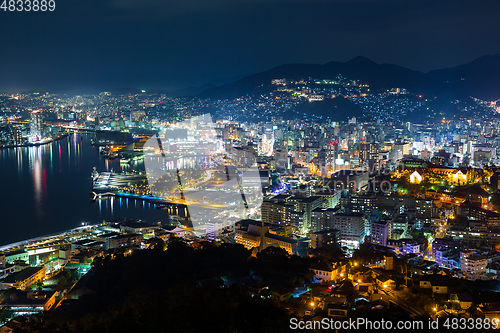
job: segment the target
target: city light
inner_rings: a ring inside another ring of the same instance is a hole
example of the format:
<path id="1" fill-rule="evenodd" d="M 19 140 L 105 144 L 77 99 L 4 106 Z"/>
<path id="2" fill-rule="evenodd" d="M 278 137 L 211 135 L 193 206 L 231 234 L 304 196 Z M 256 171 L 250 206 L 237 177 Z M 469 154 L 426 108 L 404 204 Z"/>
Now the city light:
<path id="1" fill-rule="evenodd" d="M 414 19 L 402 19 L 391 3 L 342 2 L 341 6 L 320 0 L 311 5 L 300 2 L 246 1 L 243 7 L 220 2 L 186 4 L 163 1 L 117 1 L 98 7 L 86 2 L 58 4 L 59 15 L 47 13 L 56 10 L 54 1 L 23 1 L 0 1 L 5 16 L 0 104 L 0 162 L 2 170 L 0 256 L 0 331 L 39 330 L 95 332 L 100 330 L 163 331 L 167 325 L 175 330 L 202 331 L 213 325 L 221 331 L 283 330 L 292 329 L 341 331 L 364 322 L 359 331 L 429 331 L 441 328 L 478 330 L 498 328 L 500 260 L 500 88 L 497 20 L 500 3 L 445 6 L 429 1 Z M 48 20 L 20 20 L 17 11 Z"/>

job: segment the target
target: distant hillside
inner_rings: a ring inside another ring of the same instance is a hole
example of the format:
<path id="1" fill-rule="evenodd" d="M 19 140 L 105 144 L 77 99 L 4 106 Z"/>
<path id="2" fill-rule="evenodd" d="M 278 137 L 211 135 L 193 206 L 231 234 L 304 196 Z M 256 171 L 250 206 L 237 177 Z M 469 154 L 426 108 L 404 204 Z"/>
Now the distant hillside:
<path id="1" fill-rule="evenodd" d="M 411 92 L 417 94 L 436 96 L 446 100 L 466 99 L 471 96 L 484 100 L 496 100 L 500 98 L 500 54 L 483 56 L 473 61 L 456 67 L 431 71 L 427 74 L 391 64 L 378 64 L 364 57 L 358 57 L 346 62 L 330 62 L 323 65 L 313 64 L 286 64 L 252 75 L 248 76 L 229 84 L 204 90 L 198 95 L 203 98 L 226 99 L 231 99 L 250 94 L 262 94 L 274 89 L 270 81 L 277 78 L 298 79 L 314 78 L 319 79 L 331 79 L 340 74 L 350 79 L 369 84 L 374 91 L 381 91 L 396 87 L 405 88 Z"/>
<path id="2" fill-rule="evenodd" d="M 203 98 L 224 99 L 233 99 L 244 95 L 265 93 L 276 88 L 271 85 L 271 79 L 281 78 L 294 79 L 298 80 L 311 78 L 320 79 L 330 79 L 335 78 L 339 74 L 350 79 L 368 84 L 376 90 L 385 90 L 396 87 L 405 88 L 417 94 L 431 94 L 440 90 L 441 85 L 432 78 L 421 72 L 412 70 L 396 65 L 384 64 L 380 65 L 364 57 L 358 57 L 344 63 L 340 62 L 330 62 L 324 65 L 310 64 L 289 64 L 276 67 L 272 69 L 243 78 L 233 83 L 205 90 L 199 96 Z"/>
<path id="3" fill-rule="evenodd" d="M 311 80 L 335 79 L 340 75 L 346 79 L 369 85 L 369 94 L 376 94 L 394 88 L 403 88 L 410 92 L 405 98 L 412 99 L 412 96 L 419 96 L 422 106 L 405 110 L 403 105 L 392 105 L 397 108 L 401 107 L 399 115 L 401 120 L 406 119 L 414 121 L 432 118 L 437 119 L 471 116 L 490 115 L 492 110 L 477 104 L 471 97 L 487 100 L 495 100 L 500 98 L 500 55 L 484 56 L 462 66 L 425 73 L 390 64 L 378 64 L 364 57 L 358 57 L 346 62 L 330 62 L 323 65 L 315 64 L 286 64 L 238 80 L 232 83 L 204 90 L 197 97 L 217 100 L 230 100 L 245 96 L 260 96 L 276 90 L 276 86 L 271 84 L 273 79 L 302 80 Z M 376 119 L 382 117 L 379 111 L 388 106 L 373 104 L 373 108 L 360 108 L 351 100 L 337 99 L 311 103 L 304 102 L 283 116 L 297 116 L 305 118 L 331 119 L 337 121 L 345 120 L 349 117 Z M 398 115 L 394 116 L 387 119 L 397 119 Z M 387 115 L 394 109 L 387 109 Z"/>
<path id="4" fill-rule="evenodd" d="M 500 54 L 495 55 L 487 55 L 479 58 L 473 61 L 456 67 L 431 71 L 427 75 L 435 80 L 444 84 L 451 90 L 460 91 L 470 96 L 489 101 L 500 99 Z"/>
<path id="5" fill-rule="evenodd" d="M 346 121 L 354 116 L 358 119 L 364 119 L 365 116 L 363 110 L 357 105 L 346 98 L 339 97 L 341 98 L 327 99 L 323 101 L 312 102 L 304 102 L 295 107 L 294 112 L 290 111 L 283 118 L 290 119 L 300 117 L 305 118 L 309 118 L 314 115 L 317 118 L 325 120 L 328 118 L 334 121 Z"/>

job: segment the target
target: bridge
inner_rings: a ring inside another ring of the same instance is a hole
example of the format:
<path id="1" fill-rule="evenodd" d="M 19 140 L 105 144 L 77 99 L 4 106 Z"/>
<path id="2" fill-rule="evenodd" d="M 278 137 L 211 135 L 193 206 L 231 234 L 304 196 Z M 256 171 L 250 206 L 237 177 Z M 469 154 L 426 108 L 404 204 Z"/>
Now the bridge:
<path id="1" fill-rule="evenodd" d="M 187 202 L 181 199 L 174 201 L 156 197 L 150 196 L 145 196 L 139 195 L 120 192 L 98 192 L 92 191 L 91 193 L 93 202 L 94 201 L 100 198 L 111 196 L 126 198 L 129 198 L 137 200 L 141 200 L 146 201 L 154 205 L 155 208 L 165 206 L 165 207 L 169 206 L 173 206 L 179 208 L 179 206 L 187 206 Z"/>
<path id="2" fill-rule="evenodd" d="M 76 131 L 84 133 L 85 132 L 90 133 L 94 133 L 99 130 L 89 128 L 85 128 L 74 126 L 68 126 L 60 125 L 57 127 L 63 128 L 67 130 L 76 130 Z"/>

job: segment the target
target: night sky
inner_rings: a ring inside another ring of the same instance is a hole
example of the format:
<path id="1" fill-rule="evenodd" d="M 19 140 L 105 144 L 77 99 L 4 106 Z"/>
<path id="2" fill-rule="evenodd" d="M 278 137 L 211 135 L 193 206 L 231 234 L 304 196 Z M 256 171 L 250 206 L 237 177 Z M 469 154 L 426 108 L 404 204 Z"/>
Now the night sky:
<path id="1" fill-rule="evenodd" d="M 87 89 L 133 88 L 146 89 L 175 89 L 212 83 L 220 84 L 285 63 L 325 63 L 329 61 L 346 61 L 361 54 L 379 63 L 392 63 L 423 71 L 459 65 L 486 54 L 500 54 L 500 1 L 481 1 L 335 0 L 56 0 L 55 12 L 0 12 L 0 91 L 15 91 L 31 89 L 56 89 L 60 88 Z"/>

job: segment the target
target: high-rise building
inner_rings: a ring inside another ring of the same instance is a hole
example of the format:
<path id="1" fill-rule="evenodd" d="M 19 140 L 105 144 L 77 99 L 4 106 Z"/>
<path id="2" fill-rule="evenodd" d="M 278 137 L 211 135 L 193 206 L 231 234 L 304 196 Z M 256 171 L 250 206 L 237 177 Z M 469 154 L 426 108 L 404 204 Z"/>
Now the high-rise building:
<path id="1" fill-rule="evenodd" d="M 20 128 L 12 128 L 11 131 L 11 144 L 18 145 L 22 144 L 22 132 Z"/>
<path id="2" fill-rule="evenodd" d="M 367 171 L 355 170 L 342 170 L 332 175 L 331 179 L 327 180 L 326 184 L 334 190 L 344 191 L 344 193 L 354 193 L 367 188 L 369 179 Z"/>
<path id="3" fill-rule="evenodd" d="M 287 201 L 289 200 L 263 200 L 261 207 L 261 216 L 263 222 L 267 223 L 271 223 L 287 225 L 291 224 L 291 216 L 295 209 L 295 204 Z"/>
<path id="4" fill-rule="evenodd" d="M 313 249 L 320 248 L 330 245 L 335 245 L 339 246 L 339 237 L 340 231 L 335 229 L 326 229 L 328 230 L 317 231 L 319 232 L 314 232 L 310 234 L 311 240 L 311 246 Z"/>
<path id="5" fill-rule="evenodd" d="M 333 229 L 340 230 L 340 242 L 342 247 L 346 246 L 347 247 L 353 249 L 359 248 L 359 245 L 364 242 L 365 232 L 365 223 L 364 218 L 362 213 L 352 213 L 348 215 L 344 214 L 335 214 L 333 217 Z"/>
<path id="6" fill-rule="evenodd" d="M 371 243 L 384 246 L 387 246 L 387 241 L 391 233 L 391 227 L 392 221 L 389 219 L 385 219 L 380 221 L 371 223 Z"/>
<path id="7" fill-rule="evenodd" d="M 430 222 L 431 217 L 432 218 L 437 217 L 436 208 L 436 207 L 433 202 L 433 200 L 425 199 L 420 199 L 420 198 L 415 200 L 415 207 L 416 211 L 415 216 L 419 221 L 426 222 Z"/>
<path id="8" fill-rule="evenodd" d="M 36 110 L 31 112 L 30 121 L 30 135 L 31 141 L 37 141 L 41 140 L 43 136 L 43 132 L 42 128 L 43 124 L 43 111 L 41 110 Z"/>
<path id="9" fill-rule="evenodd" d="M 310 230 L 311 224 L 311 213 L 314 209 L 322 207 L 324 198 L 320 196 L 313 196 L 305 198 L 295 197 L 290 200 L 296 204 L 296 210 L 299 212 L 303 212 L 303 224 L 295 226 L 299 233 L 305 234 Z"/>
<path id="10" fill-rule="evenodd" d="M 311 211 L 311 232 L 319 232 L 323 230 L 332 229 L 333 227 L 333 216 L 340 211 L 340 207 L 335 208 L 317 208 Z"/>
<path id="11" fill-rule="evenodd" d="M 378 156 L 379 150 L 379 144 L 377 143 L 371 143 L 361 142 L 359 145 L 359 153 L 360 157 L 363 162 L 369 161 L 370 159 L 374 159 Z"/>
<path id="12" fill-rule="evenodd" d="M 482 279 L 481 275 L 485 274 L 486 270 L 487 260 L 485 256 L 475 254 L 471 251 L 467 252 L 461 252 L 461 270 L 464 275 L 466 279 L 471 280 Z"/>
<path id="13" fill-rule="evenodd" d="M 334 208 L 338 206 L 340 202 L 341 196 L 341 191 L 323 191 L 319 192 L 316 192 L 315 195 L 323 197 L 323 208 Z"/>
<path id="14" fill-rule="evenodd" d="M 378 208 L 378 199 L 375 194 L 367 195 L 360 195 L 360 196 L 348 194 L 341 198 L 341 204 L 344 209 L 349 212 L 356 213 L 370 213 L 374 209 Z"/>

